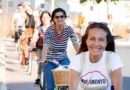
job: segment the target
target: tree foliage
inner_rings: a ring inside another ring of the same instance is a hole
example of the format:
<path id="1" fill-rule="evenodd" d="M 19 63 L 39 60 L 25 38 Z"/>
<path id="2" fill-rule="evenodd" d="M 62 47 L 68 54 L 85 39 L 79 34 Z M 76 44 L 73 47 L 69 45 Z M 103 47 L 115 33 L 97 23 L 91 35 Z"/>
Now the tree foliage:
<path id="1" fill-rule="evenodd" d="M 92 0 L 94 1 L 98 4 L 102 1 L 108 2 L 106 1 L 108 0 Z M 80 2 L 81 4 L 87 2 L 89 0 L 80 0 Z M 118 1 L 120 0 L 111 0 L 109 1 L 114 2 Z"/>
<path id="2" fill-rule="evenodd" d="M 87 0 L 80 0 L 80 2 L 81 4 L 85 2 L 87 2 Z"/>

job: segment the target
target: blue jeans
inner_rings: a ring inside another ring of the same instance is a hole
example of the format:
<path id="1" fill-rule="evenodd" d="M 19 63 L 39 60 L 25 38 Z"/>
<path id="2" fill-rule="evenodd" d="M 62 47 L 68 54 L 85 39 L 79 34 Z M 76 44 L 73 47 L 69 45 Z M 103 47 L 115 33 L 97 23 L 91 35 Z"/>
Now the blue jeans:
<path id="1" fill-rule="evenodd" d="M 46 83 L 47 90 L 54 90 L 55 86 L 54 80 L 53 76 L 52 69 L 54 69 L 58 67 L 57 65 L 51 62 L 47 62 L 49 63 L 43 65 L 44 70 L 43 68 L 44 76 Z M 70 64 L 70 60 L 68 58 L 64 58 L 64 59 L 58 62 L 62 65 L 69 65 Z"/>

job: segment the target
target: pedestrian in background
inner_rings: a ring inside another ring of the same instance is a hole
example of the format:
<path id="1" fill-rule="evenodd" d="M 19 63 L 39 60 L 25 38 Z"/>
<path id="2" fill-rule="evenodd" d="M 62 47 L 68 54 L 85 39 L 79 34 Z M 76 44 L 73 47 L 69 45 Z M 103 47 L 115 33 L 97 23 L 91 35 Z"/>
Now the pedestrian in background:
<path id="1" fill-rule="evenodd" d="M 80 38 L 82 36 L 83 28 L 83 26 L 85 22 L 85 15 L 84 17 L 82 12 L 80 12 L 77 18 L 78 23 L 77 26 L 78 30 L 77 34 L 79 34 Z"/>
<path id="2" fill-rule="evenodd" d="M 114 22 L 113 24 L 113 19 L 112 14 L 108 14 L 107 19 L 108 19 L 107 24 L 108 22 L 108 26 L 112 34 L 113 34 L 114 24 L 113 26 Z"/>
<path id="3" fill-rule="evenodd" d="M 83 16 L 82 12 L 80 12 L 77 18 L 78 22 L 78 28 L 81 29 L 82 29 L 83 23 L 84 25 L 85 16 Z"/>
<path id="4" fill-rule="evenodd" d="M 22 33 L 25 29 L 25 17 L 24 19 L 25 14 L 23 4 L 19 3 L 17 6 L 17 10 L 16 11 L 13 15 L 12 19 L 11 30 L 14 31 L 15 31 L 14 38 L 15 46 L 17 50 L 18 48 L 20 43 L 19 42 L 20 37 L 22 34 Z"/>
<path id="5" fill-rule="evenodd" d="M 45 34 L 44 36 L 46 29 L 47 31 L 47 29 L 51 24 L 51 13 L 50 15 L 49 11 L 42 11 L 40 17 L 40 22 L 41 24 L 40 25 L 35 32 L 33 37 L 32 42 L 30 46 L 30 50 L 32 50 L 36 51 L 37 57 L 38 57 L 38 61 L 42 59 L 42 51 L 44 38 Z M 41 81 L 42 68 L 42 64 L 40 63 L 38 63 L 38 67 L 37 78 L 35 82 L 35 84 L 39 84 Z M 44 83 L 43 87 L 45 90 L 45 80 L 42 82 Z"/>
<path id="6" fill-rule="evenodd" d="M 52 62 L 51 61 L 55 60 L 62 65 L 69 65 L 70 63 L 70 61 L 67 54 L 67 43 L 69 38 L 70 38 L 73 44 L 76 51 L 77 53 L 79 49 L 79 43 L 78 45 L 77 39 L 73 30 L 71 27 L 65 24 L 65 20 L 67 16 L 65 10 L 64 10 L 61 8 L 56 8 L 52 13 L 51 21 L 54 23 L 49 27 L 45 33 L 45 38 L 43 42 L 42 59 L 41 63 L 45 63 L 46 61 L 48 62 L 44 65 L 43 69 L 44 67 L 43 71 L 45 76 L 45 80 L 47 84 L 47 90 L 54 90 L 55 86 L 54 80 L 52 72 L 52 69 L 54 69 L 59 66 L 57 65 Z"/>
<path id="7" fill-rule="evenodd" d="M 113 90 L 113 86 L 114 86 L 114 90 L 122 90 L 122 77 L 121 68 L 124 66 L 118 54 L 116 53 L 115 52 L 115 45 L 114 38 L 111 33 L 108 27 L 103 23 L 97 22 L 93 22 L 88 26 L 84 35 L 83 35 L 78 55 L 75 56 L 71 63 L 69 67 L 71 71 L 70 74 L 69 86 L 69 90 L 109 90 Z M 79 83 L 80 89 L 78 89 L 78 81 Z"/>
<path id="8" fill-rule="evenodd" d="M 33 10 L 31 6 L 32 5 L 28 5 L 27 7 L 26 5 L 26 10 L 25 11 L 26 15 L 25 20 L 25 29 L 21 37 L 21 43 L 22 55 L 22 59 L 21 64 L 22 66 L 27 65 L 28 65 L 29 57 L 29 49 L 30 41 L 34 33 L 35 25 L 36 20 L 35 19 L 33 14 Z"/>

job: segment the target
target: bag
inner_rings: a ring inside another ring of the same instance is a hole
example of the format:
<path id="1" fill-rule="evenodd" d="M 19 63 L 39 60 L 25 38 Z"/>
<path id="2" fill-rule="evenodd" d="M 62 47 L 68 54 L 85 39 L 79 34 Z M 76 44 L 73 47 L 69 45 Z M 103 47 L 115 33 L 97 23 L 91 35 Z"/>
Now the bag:
<path id="1" fill-rule="evenodd" d="M 43 48 L 43 38 L 39 37 L 39 38 L 36 43 L 36 48 L 41 49 Z"/>
<path id="2" fill-rule="evenodd" d="M 43 30 L 39 33 L 39 37 L 36 43 L 36 48 L 41 49 L 43 48 L 43 42 L 44 34 Z"/>

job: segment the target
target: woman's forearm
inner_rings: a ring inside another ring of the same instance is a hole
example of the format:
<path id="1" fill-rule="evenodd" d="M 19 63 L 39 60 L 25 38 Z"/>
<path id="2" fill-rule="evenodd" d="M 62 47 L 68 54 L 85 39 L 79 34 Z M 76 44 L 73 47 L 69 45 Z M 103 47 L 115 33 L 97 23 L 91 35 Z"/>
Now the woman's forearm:
<path id="1" fill-rule="evenodd" d="M 121 69 L 118 69 L 112 72 L 112 81 L 114 86 L 114 90 L 123 90 L 122 87 L 122 78 Z"/>
<path id="2" fill-rule="evenodd" d="M 41 63 L 45 63 L 46 59 L 47 49 L 47 45 L 43 45 L 42 54 L 42 58 Z"/>
<path id="3" fill-rule="evenodd" d="M 79 45 L 77 44 L 74 45 L 74 47 L 77 54 L 79 50 Z"/>
<path id="4" fill-rule="evenodd" d="M 78 73 L 74 70 L 70 70 L 70 74 L 69 83 L 69 90 L 79 90 L 77 89 L 78 87 L 78 83 L 79 77 Z"/>

